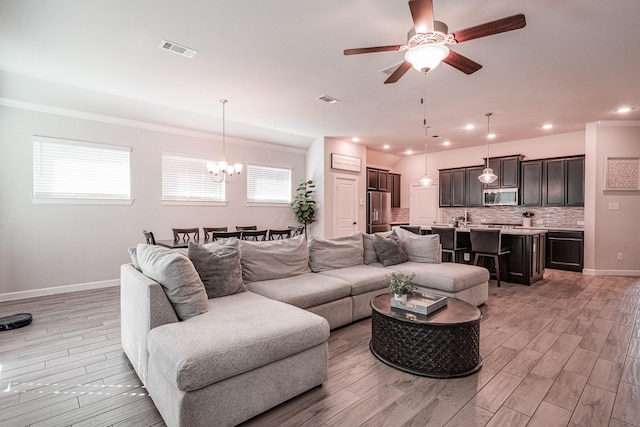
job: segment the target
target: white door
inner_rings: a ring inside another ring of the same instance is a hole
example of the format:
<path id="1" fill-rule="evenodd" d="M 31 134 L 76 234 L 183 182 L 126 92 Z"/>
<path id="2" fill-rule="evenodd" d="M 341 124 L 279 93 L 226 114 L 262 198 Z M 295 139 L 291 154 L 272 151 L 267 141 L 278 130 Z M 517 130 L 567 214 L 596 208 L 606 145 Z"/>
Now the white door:
<path id="1" fill-rule="evenodd" d="M 432 185 L 425 187 L 418 184 L 411 185 L 410 196 L 410 221 L 411 225 L 433 225 L 437 220 L 438 198 L 439 193 L 437 185 Z"/>
<path id="2" fill-rule="evenodd" d="M 334 237 L 339 237 L 353 234 L 357 228 L 357 179 L 348 177 L 335 177 L 334 181 L 335 185 L 334 190 Z"/>

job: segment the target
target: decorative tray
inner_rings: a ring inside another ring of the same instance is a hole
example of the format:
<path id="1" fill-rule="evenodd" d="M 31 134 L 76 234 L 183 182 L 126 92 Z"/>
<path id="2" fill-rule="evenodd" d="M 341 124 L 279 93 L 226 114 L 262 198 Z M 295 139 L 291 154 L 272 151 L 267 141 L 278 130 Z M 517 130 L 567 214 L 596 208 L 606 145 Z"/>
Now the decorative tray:
<path id="1" fill-rule="evenodd" d="M 415 292 L 408 297 L 406 303 L 391 297 L 391 306 L 404 310 L 425 315 L 430 314 L 438 310 L 447 306 L 447 297 L 438 295 L 420 292 Z"/>

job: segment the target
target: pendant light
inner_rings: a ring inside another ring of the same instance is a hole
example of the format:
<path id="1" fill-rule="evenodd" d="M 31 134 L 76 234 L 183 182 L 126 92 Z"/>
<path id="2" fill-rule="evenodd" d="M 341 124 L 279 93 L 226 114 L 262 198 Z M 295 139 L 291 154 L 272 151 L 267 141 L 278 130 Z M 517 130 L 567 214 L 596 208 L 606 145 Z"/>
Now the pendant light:
<path id="1" fill-rule="evenodd" d="M 211 179 L 216 183 L 220 183 L 224 181 L 228 183 L 233 183 L 239 181 L 239 176 L 242 170 L 243 166 L 241 163 L 236 163 L 232 165 L 227 163 L 226 158 L 226 140 L 225 117 L 225 107 L 228 100 L 221 98 L 219 102 L 222 104 L 222 123 L 223 127 L 222 138 L 222 161 L 212 162 L 207 163 L 207 170 L 209 171 Z"/>
<path id="2" fill-rule="evenodd" d="M 424 138 L 424 171 L 425 173 L 422 179 L 419 181 L 422 186 L 427 187 L 433 183 L 433 179 L 429 176 L 428 172 L 427 161 L 427 146 L 428 128 L 426 120 L 426 70 L 423 73 L 423 95 L 421 99 L 421 103 L 423 107 L 423 116 Z"/>
<path id="3" fill-rule="evenodd" d="M 478 178 L 481 182 L 485 184 L 489 184 L 495 182 L 498 177 L 494 173 L 493 169 L 489 168 L 489 158 L 490 160 L 489 151 L 489 139 L 491 138 L 490 127 L 490 116 L 494 113 L 489 112 L 484 114 L 487 118 L 487 150 L 486 167 Z"/>

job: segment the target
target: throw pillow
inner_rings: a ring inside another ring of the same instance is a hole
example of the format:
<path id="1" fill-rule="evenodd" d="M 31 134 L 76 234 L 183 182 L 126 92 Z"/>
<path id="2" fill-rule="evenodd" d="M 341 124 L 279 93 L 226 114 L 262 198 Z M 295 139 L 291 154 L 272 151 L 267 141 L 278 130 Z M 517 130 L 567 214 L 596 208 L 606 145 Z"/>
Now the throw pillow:
<path id="1" fill-rule="evenodd" d="M 310 240 L 309 245 L 309 261 L 310 267 L 313 272 L 319 272 L 333 269 L 349 267 L 363 264 L 363 241 L 362 234 L 358 232 L 348 236 L 329 239 L 324 239 L 315 237 Z"/>
<path id="2" fill-rule="evenodd" d="M 251 282 L 283 278 L 311 272 L 308 265 L 309 253 L 307 244 L 304 234 L 292 238 L 270 241 L 250 241 L 240 240 L 241 261 L 243 278 L 244 282 Z"/>
<path id="3" fill-rule="evenodd" d="M 171 249 L 148 244 L 138 244 L 136 248 L 137 257 L 142 273 L 159 283 L 165 292 L 178 317 L 182 320 L 207 312 L 207 296 L 204 285 L 191 261 L 185 256 Z"/>
<path id="4" fill-rule="evenodd" d="M 388 237 L 384 237 L 378 234 L 374 234 L 374 246 L 378 257 L 385 267 L 402 263 L 408 261 L 407 255 L 403 249 L 402 246 L 395 233 L 391 233 Z"/>
<path id="5" fill-rule="evenodd" d="M 141 269 L 138 263 L 137 256 L 136 247 L 130 247 L 128 250 L 133 266 L 139 271 L 141 271 Z"/>
<path id="6" fill-rule="evenodd" d="M 188 255 L 200 277 L 204 285 L 208 298 L 215 298 L 246 291 L 247 290 L 243 283 L 240 259 L 240 253 L 237 240 L 228 244 L 224 244 L 210 243 L 202 245 L 196 244 L 189 242 L 188 247 Z"/>
<path id="7" fill-rule="evenodd" d="M 363 260 L 366 265 L 379 262 L 378 256 L 375 250 L 374 243 L 374 234 L 366 234 L 366 233 L 362 235 L 363 237 L 363 243 L 364 255 Z M 386 232 L 375 233 L 385 237 L 389 236 L 393 232 L 390 231 Z"/>
<path id="8" fill-rule="evenodd" d="M 411 261 L 425 263 L 439 263 L 439 258 L 438 254 L 440 241 L 438 234 L 424 235 L 418 235 L 409 231 L 399 228 L 394 228 L 394 230 L 397 234 L 410 262 Z"/>

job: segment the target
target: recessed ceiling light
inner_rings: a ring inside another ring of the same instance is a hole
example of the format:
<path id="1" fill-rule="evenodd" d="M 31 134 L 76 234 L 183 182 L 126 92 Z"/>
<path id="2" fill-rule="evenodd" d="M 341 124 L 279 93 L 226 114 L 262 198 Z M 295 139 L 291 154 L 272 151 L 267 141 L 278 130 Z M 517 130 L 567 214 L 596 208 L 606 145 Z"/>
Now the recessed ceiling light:
<path id="1" fill-rule="evenodd" d="M 386 144 L 382 147 L 385 149 L 389 149 L 390 147 L 390 145 Z"/>
<path id="2" fill-rule="evenodd" d="M 360 140 L 361 139 L 357 137 L 353 137 L 352 140 L 352 142 L 359 142 Z"/>
<path id="3" fill-rule="evenodd" d="M 550 123 L 549 123 L 542 125 L 542 128 L 546 130 L 551 129 L 555 126 L 554 125 Z"/>
<path id="4" fill-rule="evenodd" d="M 451 145 L 451 142 L 447 140 L 446 142 L 445 140 L 442 144 L 442 145 L 447 146 Z"/>
<path id="5" fill-rule="evenodd" d="M 496 136 L 496 134 L 494 133 L 489 133 L 487 136 L 488 139 L 494 139 Z"/>
<path id="6" fill-rule="evenodd" d="M 633 110 L 635 108 L 629 107 L 621 107 L 616 110 L 616 113 L 627 113 Z"/>
<path id="7" fill-rule="evenodd" d="M 463 127 L 467 130 L 473 130 L 476 126 L 473 124 L 468 124 Z"/>
<path id="8" fill-rule="evenodd" d="M 407 150 L 406 153 L 408 155 L 412 155 L 413 153 L 413 151 L 411 150 Z"/>

